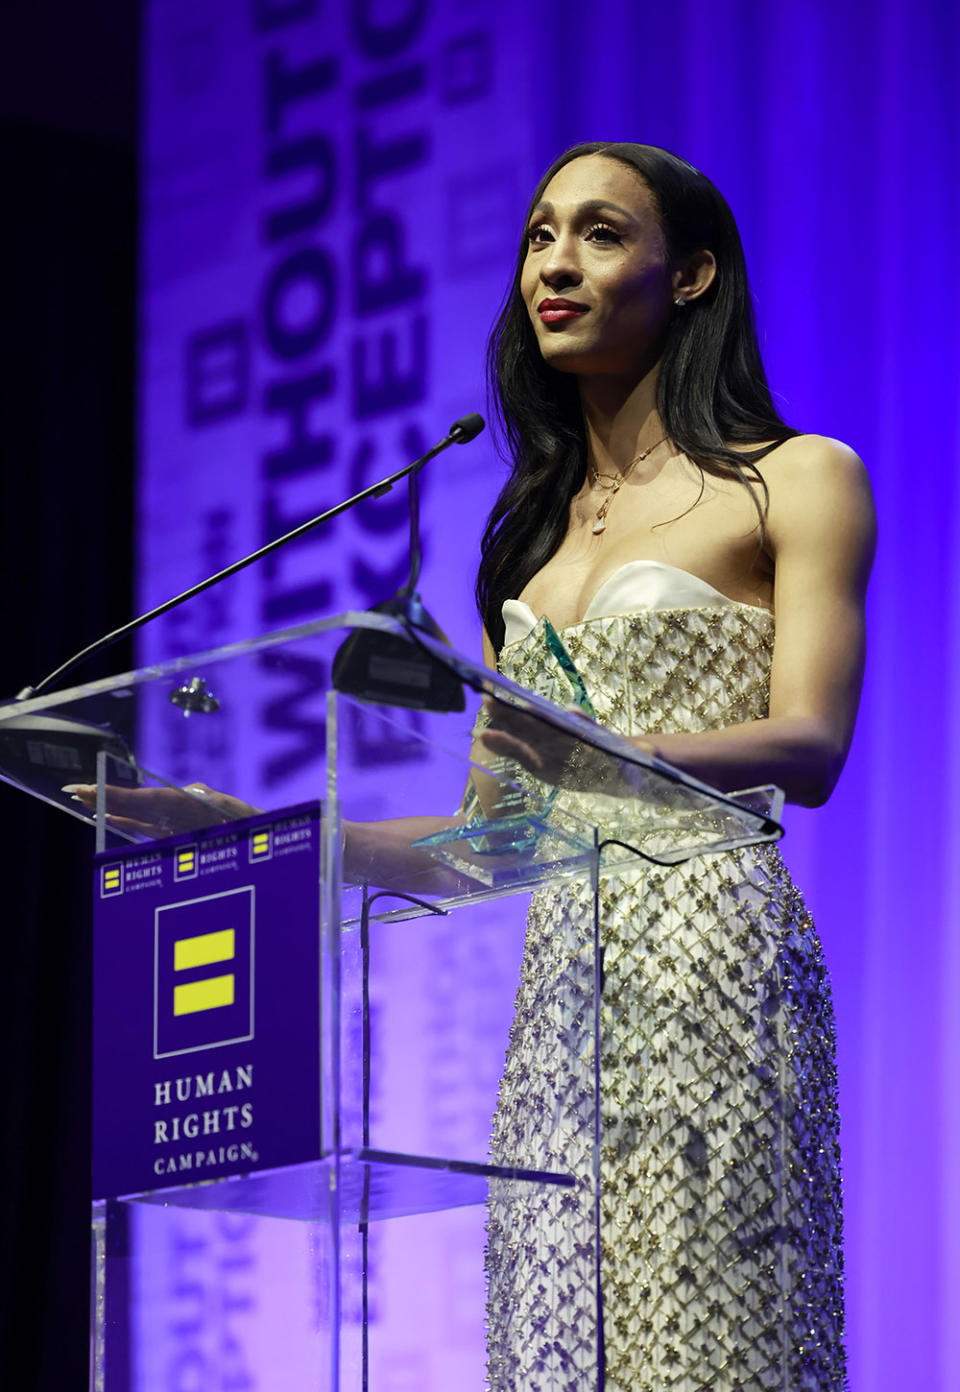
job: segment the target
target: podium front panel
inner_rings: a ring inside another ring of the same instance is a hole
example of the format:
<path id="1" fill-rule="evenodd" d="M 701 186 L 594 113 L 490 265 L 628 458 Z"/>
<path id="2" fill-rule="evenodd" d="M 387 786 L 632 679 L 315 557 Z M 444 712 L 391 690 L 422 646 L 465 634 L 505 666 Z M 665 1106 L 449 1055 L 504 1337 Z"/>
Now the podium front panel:
<path id="1" fill-rule="evenodd" d="M 320 1153 L 320 1009 L 319 972 L 320 818 L 318 804 L 305 804 L 280 816 L 269 814 L 100 855 L 95 859 L 93 1198 L 102 1199 L 299 1163 Z"/>
<path id="2" fill-rule="evenodd" d="M 97 902 L 93 1383 L 98 1392 L 129 1392 L 155 1376 L 150 1359 L 190 1312 L 172 1306 L 170 1291 L 207 1290 L 248 1305 L 250 1342 L 272 1338 L 286 1391 L 377 1389 L 378 1358 L 402 1337 L 424 1346 L 449 1317 L 455 1289 L 474 1323 L 474 1368 L 456 1373 L 462 1385 L 483 1382 L 484 1220 L 510 1224 L 531 1193 L 594 1205 L 599 1191 L 597 1009 L 601 964 L 596 905 L 604 874 L 778 837 L 776 789 L 726 796 L 638 751 L 623 738 L 564 708 L 572 699 L 590 717 L 561 643 L 552 703 L 379 616 L 349 614 L 0 709 L 0 778 L 92 824 L 100 846 L 94 881 Z M 526 903 L 574 888 L 578 913 L 565 919 L 577 968 L 576 1001 L 556 1000 L 564 1070 L 578 1078 L 577 1134 L 539 1148 L 535 1105 L 524 1146 L 502 1131 L 491 1146 L 523 952 Z M 417 662 L 426 654 L 466 684 L 463 711 L 376 705 L 331 688 L 337 654 L 350 628 L 408 643 Z M 243 1377 L 232 1333 L 205 1332 L 204 1359 L 223 1381 Z M 597 1386 L 598 1348 L 588 1340 L 579 1350 L 586 1388 Z M 516 734 L 536 757 L 509 757 L 489 728 Z M 596 1306 L 601 1296 L 595 1279 L 583 1288 Z"/>

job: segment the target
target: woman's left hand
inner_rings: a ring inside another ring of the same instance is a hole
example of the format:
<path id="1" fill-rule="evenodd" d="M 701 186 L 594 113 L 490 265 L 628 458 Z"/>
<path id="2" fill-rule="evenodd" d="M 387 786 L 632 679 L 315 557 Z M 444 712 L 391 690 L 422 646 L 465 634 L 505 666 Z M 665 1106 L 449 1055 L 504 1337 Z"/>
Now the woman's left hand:
<path id="1" fill-rule="evenodd" d="M 218 792 L 205 784 L 195 782 L 180 788 L 161 786 L 131 788 L 109 785 L 105 788 L 107 816 L 111 828 L 135 836 L 157 839 L 180 832 L 196 830 L 254 815 L 260 810 L 229 795 Z M 91 811 L 96 809 L 96 785 L 88 784 L 65 785 L 63 790 Z"/>

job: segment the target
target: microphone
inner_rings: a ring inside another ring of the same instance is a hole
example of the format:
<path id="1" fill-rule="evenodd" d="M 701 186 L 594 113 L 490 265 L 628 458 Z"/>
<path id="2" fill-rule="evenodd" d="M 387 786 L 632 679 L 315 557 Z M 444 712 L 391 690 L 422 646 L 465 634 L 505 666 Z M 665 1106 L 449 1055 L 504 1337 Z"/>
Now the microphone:
<path id="1" fill-rule="evenodd" d="M 331 676 L 334 689 L 367 702 L 416 709 L 459 712 L 466 707 L 462 683 L 450 668 L 439 663 L 411 632 L 409 638 L 368 630 L 356 630 L 343 642 L 334 659 Z M 410 563 L 407 581 L 394 596 L 373 606 L 371 611 L 399 620 L 407 629 L 420 631 L 449 647 L 449 640 L 424 606 L 416 588 L 421 568 L 419 496 L 417 477 L 424 463 L 418 461 L 408 473 L 408 493 L 410 516 Z M 469 443 L 484 429 L 485 421 L 479 413 L 472 413 L 453 422 L 445 442 Z"/>
<path id="2" fill-rule="evenodd" d="M 34 686 L 26 686 L 15 696 L 18 703 L 37 697 L 80 664 L 153 620 L 367 499 L 383 495 L 405 476 L 409 481 L 411 509 L 411 567 L 408 582 L 393 600 L 375 608 L 387 613 L 396 601 L 402 604 L 396 615 L 445 642 L 442 632 L 425 611 L 415 590 L 420 568 L 419 518 L 416 476 L 425 465 L 451 445 L 468 443 L 485 428 L 481 414 L 471 413 L 454 422 L 447 435 L 417 460 L 320 514 L 200 582 L 88 645 Z M 97 752 L 108 752 L 118 773 L 112 775 L 114 781 L 137 782 L 140 774 L 135 761 L 121 737 L 97 725 L 41 713 L 19 716 L 0 722 L 0 770 L 27 787 L 43 786 L 49 800 L 60 799 L 53 783 L 67 774 L 73 781 L 95 782 Z M 437 709 L 463 709 L 463 694 L 459 689 L 460 706 L 444 705 Z M 394 639 L 407 653 L 410 648 L 406 640 Z"/>
<path id="3" fill-rule="evenodd" d="M 449 435 L 457 443 L 462 444 L 469 443 L 485 428 L 484 418 L 478 413 L 474 412 L 458 419 L 450 428 Z"/>
<path id="4" fill-rule="evenodd" d="M 446 436 L 417 460 L 304 523 L 192 587 L 90 644 L 47 676 L 35 686 L 26 686 L 15 696 L 17 701 L 32 699 L 41 694 L 83 661 L 118 642 L 147 623 L 235 574 L 246 567 L 371 497 L 381 496 L 406 476 L 412 479 L 424 466 L 453 443 L 467 443 L 482 431 L 485 423 L 480 413 L 471 413 L 454 422 Z"/>

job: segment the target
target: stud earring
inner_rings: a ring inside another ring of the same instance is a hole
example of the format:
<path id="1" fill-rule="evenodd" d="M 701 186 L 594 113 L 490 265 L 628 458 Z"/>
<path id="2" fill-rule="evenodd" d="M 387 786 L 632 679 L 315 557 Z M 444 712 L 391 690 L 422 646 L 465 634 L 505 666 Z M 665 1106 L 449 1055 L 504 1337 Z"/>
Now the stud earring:
<path id="1" fill-rule="evenodd" d="M 687 304 L 686 298 L 681 295 L 675 297 L 673 302 L 677 306 L 683 306 Z"/>

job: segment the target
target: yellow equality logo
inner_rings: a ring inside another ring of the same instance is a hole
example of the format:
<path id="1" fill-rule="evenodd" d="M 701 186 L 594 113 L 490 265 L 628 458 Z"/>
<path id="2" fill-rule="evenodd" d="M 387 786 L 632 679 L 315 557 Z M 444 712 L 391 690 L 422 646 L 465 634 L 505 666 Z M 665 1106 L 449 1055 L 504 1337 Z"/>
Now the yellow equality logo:
<path id="1" fill-rule="evenodd" d="M 178 880 L 195 877 L 198 872 L 198 854 L 196 845 L 189 845 L 178 850 L 176 854 L 174 878 Z"/>
<path id="2" fill-rule="evenodd" d="M 235 997 L 235 977 L 233 973 L 226 973 L 174 986 L 174 1016 L 180 1016 L 195 1013 L 233 1004 Z M 174 941 L 174 970 L 179 971 L 232 960 L 235 956 L 235 929 L 228 929 Z"/>

